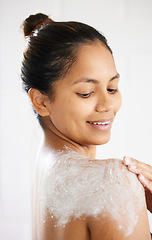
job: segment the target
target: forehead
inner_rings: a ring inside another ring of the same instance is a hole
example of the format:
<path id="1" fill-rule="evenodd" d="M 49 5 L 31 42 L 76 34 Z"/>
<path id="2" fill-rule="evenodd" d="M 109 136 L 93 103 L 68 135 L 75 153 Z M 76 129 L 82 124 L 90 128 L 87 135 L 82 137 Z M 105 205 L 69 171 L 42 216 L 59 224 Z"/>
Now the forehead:
<path id="1" fill-rule="evenodd" d="M 88 57 L 101 58 L 112 57 L 112 55 L 110 51 L 106 46 L 105 44 L 100 41 L 94 41 L 94 42 L 82 45 L 79 49 L 77 56 L 77 61 L 79 61 L 83 58 Z"/>
<path id="2" fill-rule="evenodd" d="M 103 44 L 99 42 L 96 42 L 92 44 L 87 44 L 81 47 L 79 50 L 77 54 L 76 62 L 73 64 L 71 69 L 68 75 L 69 75 L 70 79 L 72 77 L 76 78 L 85 77 L 95 78 L 99 78 L 110 75 L 110 77 L 114 77 L 112 75 L 117 73 L 114 60 L 112 55 L 108 48 Z"/>
<path id="3" fill-rule="evenodd" d="M 75 61 L 67 75 L 61 79 L 62 80 L 56 82 L 54 86 L 57 89 L 69 88 L 71 85 L 72 87 L 76 84 L 74 83 L 80 80 L 78 79 L 93 79 L 99 82 L 106 82 L 113 78 L 117 73 L 114 60 L 112 55 L 108 48 L 101 42 L 98 41 L 91 44 L 86 44 L 80 47 L 77 53 L 76 61 Z"/>

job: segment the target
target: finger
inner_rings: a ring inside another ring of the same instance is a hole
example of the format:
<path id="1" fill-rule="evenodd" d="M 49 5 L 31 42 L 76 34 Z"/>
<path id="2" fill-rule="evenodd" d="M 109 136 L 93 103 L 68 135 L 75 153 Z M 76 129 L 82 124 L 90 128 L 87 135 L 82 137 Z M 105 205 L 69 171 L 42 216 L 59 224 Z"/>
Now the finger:
<path id="1" fill-rule="evenodd" d="M 131 165 L 129 165 L 125 166 L 129 169 L 128 170 L 136 174 L 141 174 L 142 175 L 148 180 L 152 182 L 152 173 L 148 171 L 143 170 L 145 169 L 139 168 L 137 168 L 139 167 L 133 164 Z"/>
<path id="2" fill-rule="evenodd" d="M 152 182 L 147 179 L 141 174 L 139 174 L 138 177 L 139 181 L 141 182 L 144 187 L 146 187 L 152 194 Z"/>
<path id="3" fill-rule="evenodd" d="M 133 158 L 126 156 L 123 158 L 123 163 L 126 165 L 134 164 L 135 165 L 151 172 L 152 172 L 152 166 L 149 165 L 139 161 Z"/>
<path id="4" fill-rule="evenodd" d="M 125 164 L 129 170 L 137 174 L 141 174 L 145 176 L 147 178 L 152 181 L 152 166 L 148 165 L 149 164 L 142 163 L 132 158 L 124 157 L 123 162 L 124 166 Z"/>

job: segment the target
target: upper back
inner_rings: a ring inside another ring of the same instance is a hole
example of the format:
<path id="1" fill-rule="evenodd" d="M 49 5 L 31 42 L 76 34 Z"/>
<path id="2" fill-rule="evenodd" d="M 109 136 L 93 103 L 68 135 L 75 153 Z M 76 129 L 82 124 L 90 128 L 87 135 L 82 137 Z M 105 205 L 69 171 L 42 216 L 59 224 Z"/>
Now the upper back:
<path id="1" fill-rule="evenodd" d="M 143 189 L 136 176 L 128 171 L 125 166 L 122 165 L 121 161 L 117 159 L 97 160 L 91 160 L 73 151 L 61 152 L 53 152 L 40 162 L 38 170 L 39 170 L 39 194 L 41 205 L 41 216 L 48 224 L 52 230 L 50 234 L 54 235 L 55 232 L 61 235 L 59 239 L 63 239 L 64 234 L 68 233 L 77 229 L 77 235 L 80 228 L 80 236 L 84 235 L 84 240 L 88 239 L 92 239 L 91 234 L 95 235 L 98 232 L 96 228 L 102 232 L 105 227 L 114 225 L 115 233 L 118 231 L 124 238 L 133 234 L 136 225 L 138 225 L 139 216 L 143 209 L 145 214 L 145 202 Z M 98 239 L 96 235 L 94 239 Z M 76 238 L 69 238 L 70 240 Z"/>

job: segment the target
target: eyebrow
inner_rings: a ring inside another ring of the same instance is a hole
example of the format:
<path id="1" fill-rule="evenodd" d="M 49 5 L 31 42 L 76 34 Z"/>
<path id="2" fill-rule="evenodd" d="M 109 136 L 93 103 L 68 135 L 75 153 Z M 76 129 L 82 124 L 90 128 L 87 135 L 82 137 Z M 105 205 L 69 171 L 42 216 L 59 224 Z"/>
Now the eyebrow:
<path id="1" fill-rule="evenodd" d="M 74 85 L 82 82 L 87 83 L 91 83 L 89 82 L 95 83 L 99 83 L 99 81 L 94 79 L 86 78 L 82 78 L 77 80 L 74 82 Z M 110 79 L 110 82 L 114 80 L 115 79 L 121 78 L 120 77 L 119 73 L 118 72 L 115 76 Z"/>

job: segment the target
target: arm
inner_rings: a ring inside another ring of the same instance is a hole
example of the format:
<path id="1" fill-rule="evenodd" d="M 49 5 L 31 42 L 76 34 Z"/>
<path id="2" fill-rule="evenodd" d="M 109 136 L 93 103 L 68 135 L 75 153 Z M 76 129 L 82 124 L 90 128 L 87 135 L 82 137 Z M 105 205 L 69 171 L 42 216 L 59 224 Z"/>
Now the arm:
<path id="1" fill-rule="evenodd" d="M 139 180 L 142 184 L 144 186 L 146 199 L 147 206 L 148 210 L 152 213 L 152 166 L 149 165 L 136 160 L 134 158 L 124 157 L 123 162 L 123 164 L 127 166 L 128 170 L 129 170 L 134 173 L 138 175 L 137 176 Z"/>
<path id="2" fill-rule="evenodd" d="M 150 232 L 148 224 L 147 214 L 146 207 L 144 207 L 140 212 L 138 216 L 138 221 L 133 231 L 128 235 L 126 235 L 124 231 L 119 229 L 118 227 L 118 223 L 109 217 L 98 216 L 98 218 L 92 217 L 88 217 L 87 219 L 88 225 L 89 231 L 90 229 L 91 240 L 121 240 L 149 240 L 151 239 L 150 234 Z M 124 215 L 123 224 L 126 225 L 127 225 L 127 223 Z"/>
<path id="3" fill-rule="evenodd" d="M 99 240 L 97 239 L 108 240 L 150 240 L 150 231 L 148 221 L 146 206 L 144 195 L 144 190 L 138 180 L 136 176 L 128 171 L 122 164 L 122 162 L 117 165 L 117 162 L 114 161 L 114 169 L 111 173 L 110 179 L 114 178 L 114 181 L 110 181 L 111 185 L 111 191 L 108 184 L 106 190 L 109 194 L 106 200 L 108 202 L 112 199 L 110 206 L 108 203 L 107 214 L 105 211 L 100 213 L 97 217 L 90 216 L 87 218 L 88 222 L 88 227 L 90 231 L 91 235 L 91 240 Z M 104 176 L 108 179 L 108 174 Z M 110 167 L 108 164 L 108 168 Z"/>

